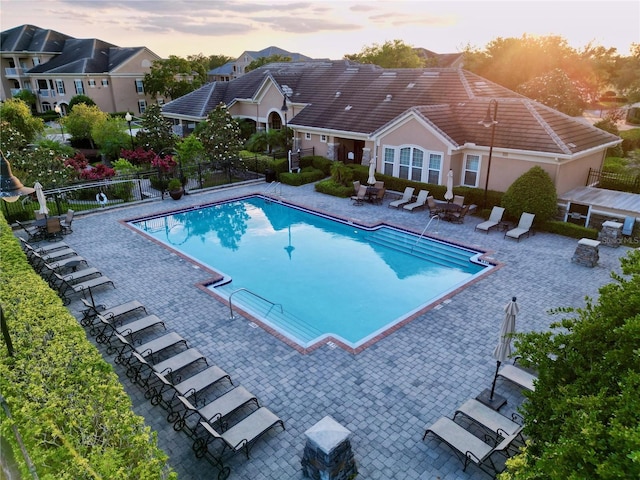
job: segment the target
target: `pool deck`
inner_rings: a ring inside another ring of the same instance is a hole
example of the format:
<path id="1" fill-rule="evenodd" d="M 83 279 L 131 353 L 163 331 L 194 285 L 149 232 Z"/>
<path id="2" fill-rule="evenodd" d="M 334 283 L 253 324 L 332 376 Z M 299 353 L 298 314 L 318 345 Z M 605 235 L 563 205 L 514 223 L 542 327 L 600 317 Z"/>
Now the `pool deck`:
<path id="1" fill-rule="evenodd" d="M 229 308 L 197 287 L 211 278 L 212 274 L 128 228 L 122 220 L 264 191 L 267 184 L 261 183 L 188 195 L 177 201 L 166 199 L 75 217 L 74 231 L 63 240 L 115 282 L 116 289 L 102 288 L 93 293 L 97 302 L 112 305 L 136 298 L 165 322 L 168 330 L 177 332 L 215 364 L 229 373 L 234 383 L 242 385 L 285 422 L 286 431 L 277 428 L 254 444 L 249 461 L 240 453 L 230 459 L 231 479 L 302 479 L 301 460 L 306 440 L 304 432 L 328 414 L 352 432 L 350 439 L 361 479 L 483 479 L 490 478 L 472 465 L 463 473 L 462 464 L 453 452 L 431 436 L 422 442 L 425 427 L 444 415 L 451 417 L 457 407 L 491 385 L 496 364 L 491 354 L 497 342 L 505 304 L 515 295 L 521 310 L 516 322 L 518 331 L 543 330 L 555 319 L 546 312 L 555 307 L 584 306 L 584 296 L 597 297 L 599 287 L 610 282 L 610 271 L 620 272 L 619 260 L 629 249 L 600 247 L 599 264 L 592 269 L 570 262 L 578 241 L 541 232 L 518 241 L 503 238 L 503 232 L 473 232 L 479 218 L 467 215 L 464 225 L 433 221 L 427 232 L 449 240 L 485 249 L 502 267 L 458 292 L 445 302 L 412 320 L 357 354 L 326 345 L 304 354 L 243 318 L 229 319 Z M 427 211 L 410 212 L 388 208 L 389 197 L 382 205 L 353 206 L 351 201 L 316 193 L 311 185 L 299 187 L 282 186 L 282 200 L 367 224 L 384 222 L 421 233 L 429 219 Z M 215 478 L 214 470 L 207 461 L 196 459 L 191 449 L 191 441 L 184 432 L 175 432 L 165 418 L 166 411 L 144 399 L 143 391 L 124 377 L 122 367 L 114 365 L 137 411 L 158 434 L 159 445 L 169 454 L 171 464 L 181 479 L 200 480 Z M 501 413 L 510 415 L 524 399 L 517 387 L 499 379 L 495 391 L 509 399 Z M 82 304 L 75 300 L 68 308 L 78 316 Z M 356 297 L 367 286 L 347 285 Z M 112 365 L 114 356 L 104 356 Z"/>

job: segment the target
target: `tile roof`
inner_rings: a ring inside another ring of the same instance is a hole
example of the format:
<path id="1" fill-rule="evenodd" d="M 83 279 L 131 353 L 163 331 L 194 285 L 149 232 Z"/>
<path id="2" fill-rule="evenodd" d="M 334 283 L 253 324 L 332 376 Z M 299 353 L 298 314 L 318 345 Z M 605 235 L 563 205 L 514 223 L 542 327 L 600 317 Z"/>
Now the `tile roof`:
<path id="1" fill-rule="evenodd" d="M 67 40 L 73 37 L 51 30 L 43 29 L 33 25 L 24 25 L 0 32 L 0 51 L 5 52 L 20 52 L 43 53 L 61 53 Z"/>
<path id="2" fill-rule="evenodd" d="M 98 39 L 68 39 L 61 54 L 44 63 L 30 69 L 29 74 L 37 73 L 50 74 L 56 73 L 83 74 L 110 72 L 143 48 L 139 47 L 122 48 Z"/>
<path id="3" fill-rule="evenodd" d="M 203 118 L 220 100 L 231 106 L 236 100 L 253 98 L 266 79 L 271 80 L 284 91 L 291 91 L 289 97 L 294 104 L 306 105 L 304 109 L 297 109 L 288 124 L 294 128 L 308 128 L 369 137 L 410 112 L 430 124 L 455 146 L 471 143 L 489 145 L 491 129 L 478 124 L 485 116 L 490 100 L 496 98 L 499 104 L 494 147 L 542 152 L 555 155 L 568 155 L 619 141 L 618 137 L 574 119 L 465 70 L 454 68 L 386 69 L 373 65 L 358 64 L 347 60 L 282 63 L 270 64 L 250 72 L 237 79 L 225 83 L 224 91 L 220 82 L 205 85 L 198 90 L 166 104 L 162 111 L 168 114 L 193 118 Z"/>

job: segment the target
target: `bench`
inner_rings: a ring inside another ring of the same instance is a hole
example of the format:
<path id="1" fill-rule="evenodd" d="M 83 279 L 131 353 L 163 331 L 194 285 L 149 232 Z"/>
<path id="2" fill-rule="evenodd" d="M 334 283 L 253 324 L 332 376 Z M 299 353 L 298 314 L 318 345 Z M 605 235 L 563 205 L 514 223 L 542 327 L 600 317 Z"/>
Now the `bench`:
<path id="1" fill-rule="evenodd" d="M 530 391 L 534 391 L 535 389 L 534 381 L 537 380 L 537 377 L 514 365 L 504 365 L 498 373 L 498 376 L 503 378 L 521 387 Z"/>

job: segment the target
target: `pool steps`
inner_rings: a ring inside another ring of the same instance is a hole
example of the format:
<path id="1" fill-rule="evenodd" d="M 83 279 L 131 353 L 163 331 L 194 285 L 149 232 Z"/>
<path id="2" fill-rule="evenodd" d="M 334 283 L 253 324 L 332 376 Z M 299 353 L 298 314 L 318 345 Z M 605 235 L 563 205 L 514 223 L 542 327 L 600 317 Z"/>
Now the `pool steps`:
<path id="1" fill-rule="evenodd" d="M 426 260 L 449 267 L 452 266 L 467 269 L 474 265 L 468 258 L 474 254 L 469 252 L 458 250 L 454 250 L 445 244 L 422 237 L 408 236 L 405 232 L 397 231 L 393 229 L 385 228 L 373 231 L 366 239 L 371 243 L 373 243 L 410 254 L 422 259 Z"/>

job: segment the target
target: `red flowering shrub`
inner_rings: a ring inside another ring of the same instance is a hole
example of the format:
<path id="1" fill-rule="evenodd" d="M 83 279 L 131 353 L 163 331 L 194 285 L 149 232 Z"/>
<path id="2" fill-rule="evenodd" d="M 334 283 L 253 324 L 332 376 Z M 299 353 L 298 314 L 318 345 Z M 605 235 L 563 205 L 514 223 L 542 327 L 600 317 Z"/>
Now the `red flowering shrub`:
<path id="1" fill-rule="evenodd" d="M 154 159 L 150 162 L 152 166 L 160 169 L 163 173 L 167 173 L 173 171 L 177 165 L 177 161 L 173 160 L 173 156 L 169 155 L 162 157 L 156 155 Z"/>
<path id="2" fill-rule="evenodd" d="M 157 156 L 152 150 L 146 150 L 141 147 L 138 147 L 134 150 L 121 149 L 120 157 L 125 159 L 134 165 L 139 166 L 150 165 Z"/>
<path id="3" fill-rule="evenodd" d="M 90 166 L 85 156 L 81 153 L 77 153 L 74 157 L 70 158 L 65 161 L 65 165 L 74 169 L 78 178 L 88 180 L 100 180 L 113 177 L 116 173 L 115 170 L 101 163 L 99 163 L 94 166 Z"/>

